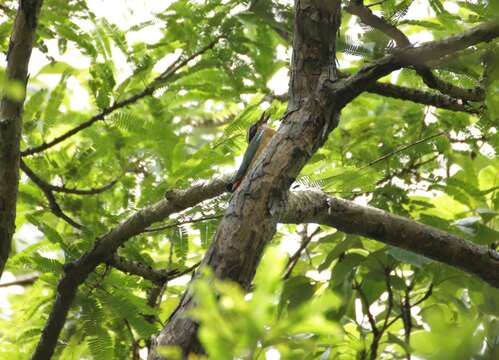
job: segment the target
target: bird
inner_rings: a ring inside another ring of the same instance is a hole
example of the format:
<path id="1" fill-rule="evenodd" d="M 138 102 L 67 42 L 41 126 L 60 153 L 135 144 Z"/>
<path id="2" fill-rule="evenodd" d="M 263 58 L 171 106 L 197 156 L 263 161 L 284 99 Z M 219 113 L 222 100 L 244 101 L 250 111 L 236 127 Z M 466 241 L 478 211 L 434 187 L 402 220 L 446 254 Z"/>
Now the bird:
<path id="1" fill-rule="evenodd" d="M 249 128 L 247 135 L 248 146 L 246 150 L 241 164 L 236 174 L 229 184 L 226 187 L 229 192 L 234 192 L 240 185 L 244 178 L 268 144 L 275 133 L 275 131 L 266 124 L 270 117 L 271 116 L 263 112 L 260 119 Z"/>

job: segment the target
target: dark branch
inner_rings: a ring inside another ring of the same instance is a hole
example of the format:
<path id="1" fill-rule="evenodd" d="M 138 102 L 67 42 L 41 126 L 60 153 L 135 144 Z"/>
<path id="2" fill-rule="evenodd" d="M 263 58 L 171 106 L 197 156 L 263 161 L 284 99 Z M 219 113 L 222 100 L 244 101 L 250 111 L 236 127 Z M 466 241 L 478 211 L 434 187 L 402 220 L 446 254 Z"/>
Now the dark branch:
<path id="1" fill-rule="evenodd" d="M 411 143 L 398 148 L 372 161 L 367 164 L 359 169 L 360 170 L 361 170 L 374 165 L 380 162 L 385 160 L 390 157 L 406 150 L 412 147 L 428 141 L 437 137 L 447 134 L 443 131 L 440 132 L 435 134 L 434 134 Z"/>
<path id="2" fill-rule="evenodd" d="M 164 199 L 151 206 L 141 210 L 97 240 L 93 248 L 87 253 L 74 262 L 64 266 L 64 273 L 58 284 L 56 298 L 49 318 L 44 327 L 40 340 L 34 353 L 32 359 L 39 360 L 50 358 L 54 351 L 57 340 L 64 324 L 70 307 L 75 296 L 77 289 L 94 269 L 98 265 L 108 260 L 124 242 L 132 237 L 141 233 L 150 225 L 167 217 L 172 214 L 188 208 L 224 192 L 229 176 L 221 179 L 214 180 L 207 184 L 194 185 L 190 189 L 171 191 L 168 196 L 175 199 L 175 201 Z"/>
<path id="3" fill-rule="evenodd" d="M 131 96 L 126 99 L 116 102 L 108 108 L 104 109 L 99 113 L 72 129 L 50 141 L 35 147 L 29 148 L 21 152 L 21 156 L 29 156 L 41 152 L 62 142 L 83 130 L 91 126 L 96 122 L 105 119 L 106 116 L 117 110 L 132 104 L 145 97 L 153 94 L 155 90 L 161 86 L 175 74 L 176 72 L 195 58 L 201 55 L 215 46 L 222 37 L 219 36 L 209 44 L 185 59 L 180 59 L 175 62 L 162 73 L 159 75 L 145 88 L 141 92 Z"/>
<path id="4" fill-rule="evenodd" d="M 20 167 L 26 174 L 40 189 L 44 194 L 48 201 L 49 207 L 52 213 L 66 222 L 70 225 L 77 229 L 82 230 L 83 226 L 64 213 L 58 203 L 52 190 L 46 186 L 47 184 L 41 179 L 21 160 L 20 163 Z"/>
<path id="5" fill-rule="evenodd" d="M 303 231 L 301 235 L 301 243 L 298 249 L 289 259 L 286 267 L 286 271 L 283 277 L 283 281 L 289 278 L 301 255 L 306 249 L 309 244 L 315 235 L 321 230 L 319 226 L 312 234 L 308 235 L 307 232 L 308 228 L 305 223 Z"/>
<path id="6" fill-rule="evenodd" d="M 53 185 L 44 180 L 31 169 L 21 160 L 21 168 L 26 174 L 32 180 L 36 179 L 36 183 L 41 187 L 53 192 L 58 192 L 70 194 L 81 195 L 95 195 L 106 191 L 113 187 L 117 183 L 118 179 L 116 179 L 105 185 L 101 187 L 86 189 L 69 188 L 65 186 L 59 186 Z"/>
<path id="7" fill-rule="evenodd" d="M 171 280 L 189 273 L 195 270 L 199 266 L 199 262 L 190 267 L 182 270 L 177 269 L 169 270 L 155 270 L 148 266 L 136 261 L 130 261 L 116 254 L 114 254 L 105 262 L 117 269 L 128 274 L 139 276 L 152 282 L 159 285 Z"/>
<path id="8" fill-rule="evenodd" d="M 412 45 L 406 35 L 394 25 L 390 23 L 386 20 L 377 16 L 366 6 L 362 5 L 363 1 L 352 0 L 345 9 L 349 12 L 359 17 L 363 23 L 371 27 L 379 30 L 394 40 L 399 48 L 408 47 Z M 431 88 L 436 89 L 443 93 L 452 97 L 462 99 L 468 101 L 483 101 L 485 97 L 484 91 L 479 85 L 473 89 L 465 89 L 447 82 L 439 78 L 425 65 L 416 65 L 415 68 L 417 72 L 422 78 L 425 84 Z"/>
<path id="9" fill-rule="evenodd" d="M 369 303 L 366 296 L 361 287 L 354 279 L 354 286 L 353 284 L 354 289 L 358 292 L 365 312 L 368 318 L 368 320 L 371 326 L 371 329 L 375 338 L 379 335 L 379 330 L 376 325 L 376 322 L 373 315 L 372 314 L 369 309 Z"/>
<path id="10" fill-rule="evenodd" d="M 487 42 L 499 36 L 499 22 L 489 22 L 475 27 L 459 34 L 440 40 L 425 43 L 417 47 L 413 46 L 394 50 L 393 54 L 387 55 L 364 67 L 355 74 L 335 82 L 330 82 L 325 84 L 329 89 L 329 97 L 336 101 L 336 106 L 342 108 L 358 95 L 369 88 L 375 81 L 397 69 L 404 67 L 424 64 L 429 61 L 454 53 L 481 42 Z"/>
<path id="11" fill-rule="evenodd" d="M 377 81 L 371 85 L 366 90 L 367 92 L 387 97 L 403 100 L 453 111 L 465 112 L 472 114 L 479 114 L 481 110 L 463 102 L 462 100 L 453 98 L 447 95 L 432 93 L 425 91 L 407 87 Z M 273 96 L 277 99 L 284 102 L 288 100 L 287 95 Z M 341 78 L 348 78 L 346 74 L 342 73 Z"/>
<path id="12" fill-rule="evenodd" d="M 200 222 L 214 219 L 218 219 L 224 216 L 221 214 L 217 214 L 215 215 L 211 215 L 199 218 L 183 220 L 184 221 L 178 221 L 174 223 L 160 226 L 152 228 L 148 228 L 143 231 L 146 232 L 155 232 L 162 231 L 168 229 L 178 227 L 176 226 L 187 224 Z"/>
<path id="13" fill-rule="evenodd" d="M 5 79 L 0 100 L 0 276 L 2 273 L 10 253 L 12 237 L 15 230 L 16 207 L 19 179 L 19 168 L 20 146 L 22 123 L 22 114 L 28 78 L 28 66 L 32 51 L 42 0 L 33 0 L 29 1 L 20 1 L 17 13 L 14 22 L 7 53 L 7 65 L 5 71 Z M 12 88 L 12 84 L 19 87 L 21 93 L 19 97 L 15 98 L 3 90 Z"/>
<path id="14" fill-rule="evenodd" d="M 435 94 L 420 90 L 381 82 L 376 82 L 367 88 L 368 92 L 397 99 L 404 100 L 454 111 L 466 112 L 472 114 L 479 114 L 480 110 L 466 104 L 462 101 L 446 95 L 440 94 Z"/>

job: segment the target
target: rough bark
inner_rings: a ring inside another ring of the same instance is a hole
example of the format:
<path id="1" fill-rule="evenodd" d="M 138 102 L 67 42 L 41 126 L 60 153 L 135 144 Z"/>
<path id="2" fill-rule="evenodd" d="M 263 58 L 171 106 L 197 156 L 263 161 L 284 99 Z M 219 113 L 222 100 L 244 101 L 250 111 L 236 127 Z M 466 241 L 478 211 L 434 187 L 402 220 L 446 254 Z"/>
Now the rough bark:
<path id="1" fill-rule="evenodd" d="M 335 64 L 335 47 L 336 33 L 340 24 L 340 1 L 322 0 L 295 1 L 295 25 L 288 111 L 281 126 L 252 172 L 244 180 L 234 195 L 218 228 L 212 244 L 203 260 L 202 265 L 211 267 L 215 275 L 221 279 L 228 278 L 245 287 L 250 285 L 265 245 L 273 236 L 287 197 L 289 187 L 307 161 L 326 139 L 328 133 L 336 126 L 339 113 L 335 108 L 335 98 L 326 96 L 320 90 L 325 82 L 338 80 Z M 154 342 L 156 346 L 178 345 L 186 353 L 202 351 L 196 335 L 197 325 L 193 320 L 185 316 L 185 311 L 192 306 L 192 295 L 188 290 L 166 325 Z M 157 353 L 151 352 L 149 359 L 161 358 Z"/>
<path id="2" fill-rule="evenodd" d="M 13 84 L 22 88 L 23 92 L 22 97 L 15 99 L 4 94 L 1 100 L 0 109 L 0 277 L 3 271 L 10 252 L 12 237 L 15 230 L 16 205 L 19 177 L 20 141 L 22 122 L 22 113 L 28 75 L 28 65 L 32 50 L 39 13 L 43 0 L 20 0 L 19 5 L 10 40 L 7 56 L 7 67 L 6 72 L 8 84 Z"/>
<path id="3" fill-rule="evenodd" d="M 345 233 L 361 235 L 391 245 L 396 246 L 455 267 L 464 271 L 475 275 L 494 287 L 499 288 L 499 253 L 486 247 L 474 244 L 456 235 L 375 208 L 359 205 L 353 202 L 330 197 L 324 193 L 316 191 L 294 192 L 289 199 L 286 212 L 281 219 L 283 223 L 315 223 L 331 226 Z"/>

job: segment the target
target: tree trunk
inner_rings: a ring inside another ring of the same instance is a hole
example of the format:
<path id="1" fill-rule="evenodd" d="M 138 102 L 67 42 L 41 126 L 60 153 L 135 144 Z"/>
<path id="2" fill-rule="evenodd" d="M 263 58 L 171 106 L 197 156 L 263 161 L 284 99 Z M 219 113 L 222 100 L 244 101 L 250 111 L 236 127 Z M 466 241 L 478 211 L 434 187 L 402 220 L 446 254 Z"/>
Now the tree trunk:
<path id="1" fill-rule="evenodd" d="M 6 89 L 22 88 L 23 93 L 16 98 L 4 93 L 0 105 L 0 277 L 3 271 L 10 252 L 12 239 L 15 229 L 16 205 L 19 177 L 20 142 L 22 123 L 22 112 L 28 75 L 28 65 L 31 54 L 39 12 L 42 4 L 42 0 L 20 0 L 17 14 L 14 24 L 7 55 L 7 82 Z"/>
<path id="2" fill-rule="evenodd" d="M 240 188 L 234 195 L 212 243 L 203 260 L 202 266 L 209 266 L 218 278 L 234 280 L 247 289 L 253 278 L 264 247 L 272 238 L 286 202 L 289 187 L 306 163 L 318 148 L 323 144 L 329 133 L 337 124 L 339 115 L 339 107 L 335 107 L 335 99 L 327 96 L 322 90 L 327 82 L 333 82 L 338 78 L 335 63 L 335 46 L 336 34 L 340 24 L 340 0 L 314 0 L 308 1 L 296 0 L 295 27 L 288 110 L 279 129 L 253 171 L 245 178 Z M 192 293 L 188 290 L 184 295 L 179 305 L 170 318 L 168 323 L 156 339 L 155 346 L 177 345 L 181 347 L 185 354 L 202 350 L 196 335 L 197 323 L 184 315 L 193 304 Z M 157 353 L 151 352 L 150 359 L 161 358 Z"/>

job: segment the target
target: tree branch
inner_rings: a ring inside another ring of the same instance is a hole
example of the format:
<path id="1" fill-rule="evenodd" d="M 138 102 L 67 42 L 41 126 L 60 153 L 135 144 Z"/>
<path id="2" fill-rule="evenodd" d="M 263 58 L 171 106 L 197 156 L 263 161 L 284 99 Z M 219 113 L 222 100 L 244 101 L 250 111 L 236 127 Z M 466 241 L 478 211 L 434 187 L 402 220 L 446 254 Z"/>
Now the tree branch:
<path id="1" fill-rule="evenodd" d="M 498 252 L 465 240 L 458 236 L 412 220 L 388 213 L 378 209 L 358 205 L 353 202 L 330 197 L 321 192 L 304 191 L 302 192 L 294 192 L 287 205 L 287 211 L 282 218 L 282 222 L 299 224 L 311 222 L 324 225 L 328 225 L 346 233 L 364 236 L 391 245 L 396 246 L 455 267 L 480 278 L 491 286 L 499 288 L 499 256 Z"/>
<path id="2" fill-rule="evenodd" d="M 489 41 L 499 36 L 499 22 L 494 21 L 479 25 L 462 33 L 440 40 L 428 42 L 416 47 L 414 46 L 394 50 L 393 54 L 387 55 L 364 67 L 355 74 L 335 82 L 331 82 L 325 83 L 325 87 L 329 89 L 329 96 L 336 102 L 336 106 L 342 108 L 358 95 L 369 88 L 375 81 L 397 69 L 408 66 L 415 66 L 420 65 L 432 60 L 454 53 L 481 42 Z"/>
<path id="3" fill-rule="evenodd" d="M 97 240 L 93 248 L 74 262 L 64 265 L 64 273 L 58 284 L 56 298 L 48 320 L 45 325 L 39 342 L 33 355 L 32 360 L 42 360 L 49 359 L 53 354 L 57 341 L 78 288 L 97 265 L 108 260 L 124 242 L 132 237 L 141 233 L 150 225 L 167 217 L 171 214 L 181 211 L 220 194 L 225 191 L 225 187 L 229 180 L 229 176 L 224 178 L 216 179 L 207 184 L 194 185 L 190 189 L 171 191 L 168 195 L 168 199 L 163 199 L 151 206 L 140 210 L 121 224 Z"/>
<path id="4" fill-rule="evenodd" d="M 0 288 L 18 285 L 19 286 L 31 285 L 32 284 L 39 278 L 39 274 L 37 273 L 31 273 L 33 274 L 28 274 L 19 276 L 15 279 L 11 281 L 0 283 Z"/>
<path id="5" fill-rule="evenodd" d="M 83 226 L 64 213 L 57 201 L 52 191 L 46 182 L 45 182 L 40 178 L 21 160 L 20 163 L 20 167 L 26 174 L 40 189 L 44 194 L 48 201 L 51 212 L 56 216 L 67 222 L 70 225 L 77 229 L 82 230 Z"/>
<path id="6" fill-rule="evenodd" d="M 139 276 L 156 284 L 159 285 L 171 280 L 189 273 L 195 270 L 199 266 L 199 262 L 190 267 L 182 270 L 177 269 L 167 270 L 155 270 L 148 266 L 136 261 L 130 261 L 114 253 L 106 262 L 106 263 L 123 272 L 129 274 Z"/>
<path id="7" fill-rule="evenodd" d="M 366 90 L 367 92 L 387 97 L 403 100 L 453 111 L 465 112 L 472 114 L 479 114 L 481 110 L 465 103 L 461 100 L 453 98 L 447 95 L 432 93 L 412 88 L 377 81 L 371 85 Z M 287 95 L 281 95 L 283 96 L 275 97 L 282 101 L 288 101 Z M 345 78 L 349 77 L 345 74 L 341 73 L 340 77 Z"/>
<path id="8" fill-rule="evenodd" d="M 132 104 L 145 97 L 153 94 L 156 89 L 161 86 L 175 74 L 180 69 L 186 65 L 195 58 L 201 55 L 215 46 L 222 37 L 221 35 L 207 45 L 183 60 L 180 58 L 159 75 L 146 87 L 142 91 L 123 100 L 115 102 L 114 104 L 109 107 L 104 109 L 99 113 L 72 129 L 48 142 L 43 143 L 35 147 L 29 148 L 21 152 L 21 156 L 29 156 L 46 150 L 62 142 L 92 125 L 97 121 L 104 120 L 106 116 L 117 110 Z"/>
<path id="9" fill-rule="evenodd" d="M 20 143 L 22 124 L 22 113 L 28 76 L 28 66 L 31 55 L 40 9 L 42 5 L 42 0 L 33 0 L 29 1 L 20 1 L 9 44 L 7 55 L 6 82 L 0 105 L 0 276 L 3 271 L 10 252 L 12 239 L 15 229 L 16 206 L 19 178 Z M 15 98 L 9 92 L 13 87 L 19 87 L 22 91 L 22 96 Z"/>
<path id="10" fill-rule="evenodd" d="M 354 289 L 358 291 L 364 310 L 368 318 L 368 320 L 371 326 L 371 329 L 373 333 L 374 337 L 377 337 L 379 333 L 379 330 L 376 325 L 376 322 L 373 315 L 372 314 L 369 309 L 369 303 L 365 294 L 362 289 L 360 285 L 354 279 Z"/>
<path id="11" fill-rule="evenodd" d="M 315 235 L 321 230 L 319 226 L 312 234 L 308 235 L 308 227 L 304 223 L 304 228 L 301 234 L 301 242 L 300 246 L 297 250 L 289 259 L 287 264 L 285 273 L 282 280 L 287 280 L 291 275 L 293 270 L 297 263 L 300 258 L 301 254 L 305 251 L 307 247 Z"/>
<path id="12" fill-rule="evenodd" d="M 462 102 L 462 101 L 446 95 L 439 94 L 435 94 L 420 90 L 381 82 L 375 82 L 366 89 L 368 92 L 387 97 L 404 100 L 454 111 L 458 111 L 473 114 L 479 114 L 480 110 Z"/>
<path id="13" fill-rule="evenodd" d="M 370 9 L 363 5 L 363 1 L 351 0 L 345 10 L 354 15 L 358 16 L 364 24 L 379 30 L 394 40 L 399 48 L 411 46 L 410 42 L 406 35 L 398 28 L 386 20 L 375 15 Z M 439 90 L 441 92 L 454 98 L 459 98 L 468 101 L 475 101 L 482 102 L 485 98 L 484 89 L 479 86 L 472 89 L 465 89 L 447 82 L 439 78 L 425 65 L 417 65 L 415 68 L 417 72 L 422 78 L 424 82 L 428 87 Z"/>
<path id="14" fill-rule="evenodd" d="M 113 187 L 117 182 L 118 178 L 113 180 L 109 183 L 103 186 L 95 188 L 85 189 L 69 188 L 65 186 L 59 186 L 53 185 L 44 180 L 38 175 L 30 168 L 26 164 L 22 159 L 20 166 L 22 170 L 26 173 L 26 175 L 41 187 L 53 192 L 58 192 L 77 195 L 95 195 L 106 191 Z M 33 180 L 36 179 L 36 181 Z"/>
<path id="15" fill-rule="evenodd" d="M 332 198 L 321 192 L 305 191 L 303 192 L 291 192 L 281 222 L 298 224 L 311 222 L 335 227 L 341 231 L 365 236 L 424 255 L 476 275 L 493 286 L 499 288 L 499 253 L 471 243 L 459 237 L 425 225 L 372 208 L 361 206 L 349 201 Z M 50 316 L 34 355 L 34 359 L 49 359 L 77 288 L 98 264 L 107 261 L 116 266 L 109 258 L 118 247 L 132 237 L 144 231 L 149 225 L 177 212 L 219 195 L 225 191 L 225 186 L 231 176 L 220 179 L 216 179 L 204 185 L 197 185 L 187 190 L 175 190 L 169 194 L 175 201 L 165 199 L 139 211 L 98 240 L 92 250 L 73 263 L 65 266 L 65 272 L 58 285 L 58 294 Z M 154 282 L 163 275 L 152 274 L 140 266 L 136 268 L 123 265 L 120 270 L 147 278 Z"/>
<path id="16" fill-rule="evenodd" d="M 209 220 L 222 218 L 224 216 L 221 214 L 216 214 L 214 215 L 210 215 L 203 217 L 193 219 L 189 219 L 181 221 L 179 221 L 169 224 L 158 226 L 157 227 L 144 229 L 144 232 L 156 232 L 161 231 L 179 226 L 180 225 L 195 223 Z"/>
<path id="17" fill-rule="evenodd" d="M 387 153 L 363 166 L 359 169 L 359 171 L 385 160 L 390 157 L 406 150 L 412 147 L 428 141 L 446 134 L 444 130 L 439 132 L 431 135 L 408 144 L 400 147 L 388 153 Z"/>

